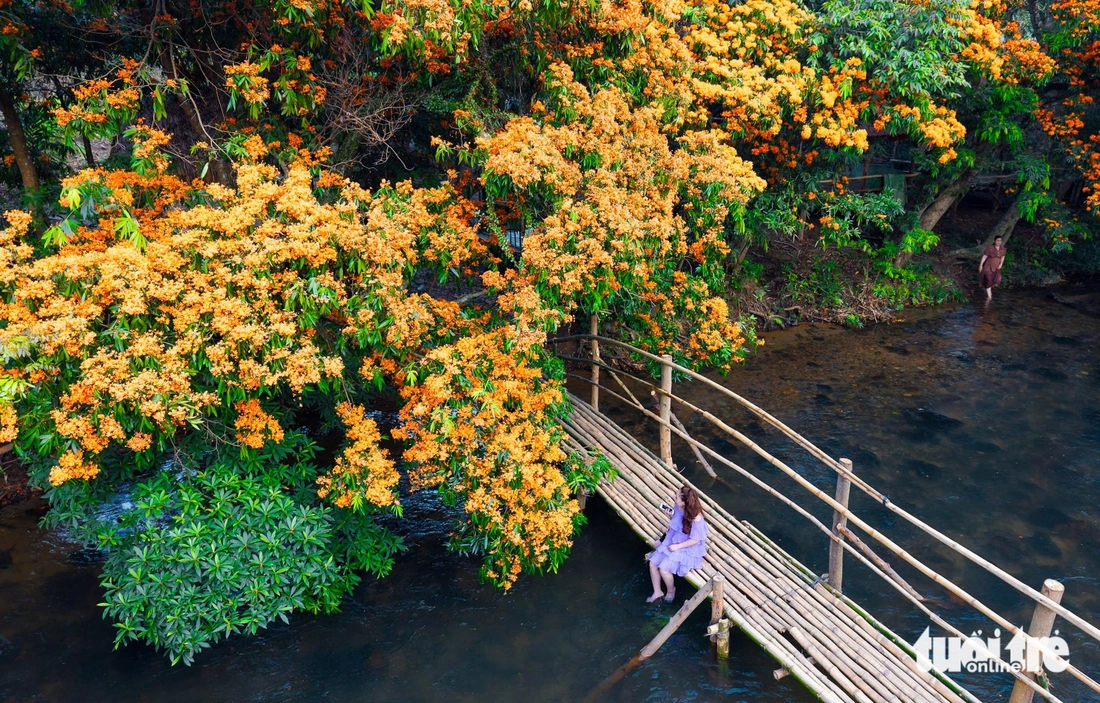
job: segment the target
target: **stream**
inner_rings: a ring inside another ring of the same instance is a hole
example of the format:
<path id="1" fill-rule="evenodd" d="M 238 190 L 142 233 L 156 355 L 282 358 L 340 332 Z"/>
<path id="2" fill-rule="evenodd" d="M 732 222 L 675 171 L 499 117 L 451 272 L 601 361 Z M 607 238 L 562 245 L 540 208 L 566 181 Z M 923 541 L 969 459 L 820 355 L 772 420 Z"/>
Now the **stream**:
<path id="1" fill-rule="evenodd" d="M 36 527 L 45 507 L 38 499 L 0 509 L 0 701 L 45 701 L 567 701 L 579 699 L 654 636 L 691 588 L 683 588 L 675 606 L 644 604 L 650 589 L 643 559 L 645 545 L 597 499 L 589 502 L 588 524 L 560 573 L 523 578 L 507 595 L 478 581 L 476 562 L 446 552 L 449 515 L 432 494 L 406 495 L 402 531 L 410 548 L 386 580 L 365 579 L 336 616 L 296 614 L 253 637 L 235 636 L 199 656 L 193 667 L 171 666 L 165 656 L 142 644 L 112 650 L 114 627 L 100 616 L 99 564 L 77 547 Z M 754 401 L 832 455 L 852 458 L 856 471 L 895 502 L 1036 588 L 1048 577 L 1066 584 L 1065 606 L 1100 624 L 1100 289 L 1067 289 L 998 292 L 997 300 L 900 313 L 897 321 L 860 330 L 810 324 L 766 335 L 767 343 L 744 366 L 717 380 Z M 735 630 L 728 662 L 718 663 L 703 632 L 710 609 L 701 607 L 657 653 L 609 691 L 609 701 L 814 701 L 791 677 L 774 680 L 775 661 Z M 817 573 L 827 572 L 828 538 L 799 515 L 718 465 L 719 481 L 708 479 L 685 444 L 674 439 L 674 457 L 686 476 L 733 513 L 753 523 Z M 927 564 L 1018 624 L 1030 620 L 1031 601 L 902 522 L 853 488 L 851 508 Z M 833 493 L 835 474 L 721 394 L 698 385 L 676 389 L 762 444 L 823 490 Z M 845 592 L 911 643 L 919 637 L 928 621 L 883 582 L 849 557 L 845 565 Z M 677 412 L 693 435 L 791 496 L 827 523 L 831 512 L 785 476 L 700 418 Z M 1100 673 L 1100 646 L 1061 621 L 1074 663 L 1088 673 Z M 1006 700 L 1012 681 L 1007 675 L 976 673 L 957 678 L 982 700 Z M 994 626 L 971 609 L 944 598 L 933 608 L 968 633 Z M 656 429 L 638 414 L 606 402 L 608 415 L 656 448 Z M 920 593 L 941 598 L 946 593 L 897 560 L 887 559 Z M 1055 674 L 1055 692 L 1065 701 L 1097 699 L 1064 674 Z"/>

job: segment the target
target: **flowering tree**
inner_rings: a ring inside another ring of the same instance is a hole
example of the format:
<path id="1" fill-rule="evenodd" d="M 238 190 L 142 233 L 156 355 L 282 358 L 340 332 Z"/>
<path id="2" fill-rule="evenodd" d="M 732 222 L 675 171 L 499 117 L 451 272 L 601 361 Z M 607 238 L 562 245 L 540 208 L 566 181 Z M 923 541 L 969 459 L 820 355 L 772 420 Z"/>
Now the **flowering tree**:
<path id="1" fill-rule="evenodd" d="M 390 0 L 376 4 L 310 0 L 245 2 L 81 3 L 67 20 L 59 3 L 0 1 L 1 50 L 21 59 L 19 81 L 56 84 L 51 109 L 33 121 L 57 143 L 84 154 L 87 167 L 54 182 L 50 223 L 12 209 L 0 234 L 0 443 L 11 442 L 52 505 L 47 522 L 107 549 L 105 609 L 118 626 L 118 642 L 143 639 L 185 663 L 221 636 L 256 629 L 297 609 L 332 611 L 364 572 L 385 576 L 403 545 L 390 527 L 401 513 L 400 488 L 435 489 L 456 511 L 452 547 L 479 558 L 484 579 L 508 589 L 522 573 L 557 569 L 583 521 L 573 495 L 609 473 L 607 462 L 585 463 L 562 448 L 559 420 L 568 409 L 562 364 L 547 347 L 548 337 L 579 316 L 595 315 L 633 343 L 691 365 L 729 369 L 751 348 L 755 335 L 726 302 L 750 247 L 811 231 L 820 244 L 859 252 L 894 277 L 904 274 L 908 255 L 935 245 L 930 218 L 989 155 L 1006 145 L 1021 152 L 1046 79 L 1066 75 L 1075 97 L 1037 114 L 1054 142 L 1089 179 L 1096 168 L 1086 131 L 1096 14 L 1085 4 L 1053 3 L 1050 26 L 1021 30 L 1011 9 L 993 2 L 823 3 L 818 13 L 790 0 L 562 3 L 539 0 Z M 910 140 L 927 170 L 926 212 L 906 209 L 890 195 L 848 193 L 841 174 L 868 150 L 872 132 Z M 85 57 L 46 51 L 28 16 L 49 11 L 90 49 Z M 399 137 L 424 137 L 415 178 L 382 178 L 364 169 L 396 153 Z M 396 426 L 379 425 L 375 408 L 398 405 Z M 107 159 L 94 159 L 91 143 L 112 145 Z M 521 249 L 508 245 L 505 232 L 520 232 Z M 13 148 L 16 123 L 4 112 Z"/>

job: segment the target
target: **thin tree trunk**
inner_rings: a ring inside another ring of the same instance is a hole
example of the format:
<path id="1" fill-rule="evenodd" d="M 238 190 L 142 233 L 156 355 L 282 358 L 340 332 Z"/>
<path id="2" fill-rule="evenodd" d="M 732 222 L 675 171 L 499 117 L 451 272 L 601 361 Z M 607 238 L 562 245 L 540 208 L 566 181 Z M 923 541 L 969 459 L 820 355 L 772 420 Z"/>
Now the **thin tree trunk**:
<path id="1" fill-rule="evenodd" d="M 1001 236 L 1006 244 L 1009 240 L 1019 219 L 1021 218 L 1022 214 L 1019 208 L 1019 198 L 1017 198 L 1009 207 L 998 223 L 990 233 L 987 238 L 980 246 L 982 250 L 992 245 L 996 237 Z"/>
<path id="2" fill-rule="evenodd" d="M 94 157 L 93 146 L 87 135 L 82 134 L 82 139 L 85 158 L 87 164 L 89 168 L 93 168 L 96 166 Z"/>
<path id="3" fill-rule="evenodd" d="M 1028 0 L 1028 10 L 1033 32 L 1033 39 L 1040 40 L 1040 34 L 1042 30 L 1040 23 L 1039 14 L 1036 0 Z"/>
<path id="4" fill-rule="evenodd" d="M 25 134 L 21 120 L 15 106 L 14 98 L 8 91 L 6 87 L 0 86 L 0 110 L 7 128 L 10 141 L 20 173 L 25 191 L 32 196 L 39 190 L 39 178 L 34 163 L 33 157 L 28 147 Z"/>
<path id="5" fill-rule="evenodd" d="M 207 131 L 192 94 L 184 95 L 176 93 L 175 98 L 177 105 L 198 139 L 209 142 L 213 147 L 215 141 Z M 227 185 L 233 183 L 235 176 L 233 166 L 227 159 L 216 158 L 210 162 L 207 179 L 216 182 Z M 172 47 L 168 45 L 162 45 L 160 51 L 160 64 L 166 74 L 175 80 L 179 81 L 178 68 L 172 55 Z"/>
<path id="6" fill-rule="evenodd" d="M 932 231 L 942 218 L 956 201 L 967 190 L 970 180 L 970 173 L 966 173 L 956 181 L 943 190 L 922 210 L 920 218 L 920 228 Z"/>

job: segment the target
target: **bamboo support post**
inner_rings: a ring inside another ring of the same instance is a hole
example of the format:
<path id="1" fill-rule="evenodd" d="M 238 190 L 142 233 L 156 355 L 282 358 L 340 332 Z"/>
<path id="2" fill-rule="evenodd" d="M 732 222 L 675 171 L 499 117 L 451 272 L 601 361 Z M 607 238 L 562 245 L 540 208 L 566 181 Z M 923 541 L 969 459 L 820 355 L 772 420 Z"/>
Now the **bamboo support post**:
<path id="1" fill-rule="evenodd" d="M 721 618 L 718 623 L 717 644 L 717 655 L 720 660 L 728 659 L 729 655 L 730 621 L 725 618 Z"/>
<path id="2" fill-rule="evenodd" d="M 591 405 L 594 410 L 599 411 L 600 354 L 598 334 L 599 328 L 598 315 L 592 314 L 590 318 L 590 332 L 593 337 L 591 341 L 592 345 L 591 384 Z"/>
<path id="3" fill-rule="evenodd" d="M 1035 607 L 1030 625 L 1028 629 L 1028 635 L 1037 638 L 1049 637 L 1051 633 L 1057 615 L 1054 611 L 1038 602 Z M 1012 690 L 1009 703 L 1032 703 L 1034 690 L 1021 681 L 1017 679 Z M 1064 593 L 1064 585 L 1054 579 L 1047 579 L 1041 589 L 1042 594 L 1059 604 Z M 1031 681 L 1036 681 L 1036 673 L 1026 671 L 1022 674 Z"/>
<path id="4" fill-rule="evenodd" d="M 834 510 L 832 525 L 832 538 L 830 542 L 828 583 L 838 591 L 842 591 L 843 571 L 843 538 L 840 529 L 846 527 L 847 520 L 845 516 L 848 506 L 851 482 L 846 476 L 838 473 L 835 501 L 844 507 L 844 512 Z M 853 465 L 850 459 L 841 458 L 839 462 L 846 469 L 848 473 L 852 472 Z"/>
<path id="5" fill-rule="evenodd" d="M 707 583 L 702 587 L 687 601 L 681 607 L 672 617 L 662 630 L 641 650 L 638 656 L 641 661 L 650 658 L 677 629 L 686 619 L 711 593 L 711 584 Z"/>
<path id="6" fill-rule="evenodd" d="M 719 573 L 712 577 L 711 582 L 711 617 L 710 624 L 714 625 L 723 619 L 725 577 Z M 711 642 L 715 644 L 718 640 L 718 635 L 711 635 Z"/>
<path id="7" fill-rule="evenodd" d="M 663 392 L 659 398 L 659 415 L 662 422 L 660 429 L 660 455 L 662 460 L 669 469 L 673 468 L 671 452 L 671 433 L 668 424 L 670 420 L 671 408 L 672 374 L 672 359 L 671 355 L 666 354 L 661 357 L 662 362 L 661 373 L 661 388 Z"/>

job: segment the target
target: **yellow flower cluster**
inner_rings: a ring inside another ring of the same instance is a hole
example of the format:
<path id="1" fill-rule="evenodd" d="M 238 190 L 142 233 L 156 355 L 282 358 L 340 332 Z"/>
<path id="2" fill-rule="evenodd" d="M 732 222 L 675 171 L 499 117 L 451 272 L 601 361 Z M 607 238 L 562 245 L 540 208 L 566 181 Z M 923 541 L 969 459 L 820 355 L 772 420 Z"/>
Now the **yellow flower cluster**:
<path id="1" fill-rule="evenodd" d="M 508 589 L 526 564 L 535 569 L 544 565 L 551 551 L 570 545 L 577 502 L 571 498 L 559 465 L 566 457 L 560 446 L 559 429 L 548 412 L 565 401 L 561 386 L 542 380 L 542 371 L 524 358 L 546 339 L 544 335 L 523 336 L 507 328 L 464 338 L 430 351 L 421 366 L 425 373 L 418 384 L 402 389 L 406 402 L 401 412 L 402 427 L 393 434 L 410 442 L 403 456 L 410 466 L 413 487 L 442 486 L 461 497 L 465 511 L 492 541 L 486 575 Z"/>
<path id="2" fill-rule="evenodd" d="M 346 428 L 346 436 L 351 442 L 336 460 L 333 469 L 326 475 L 318 477 L 318 496 L 323 499 L 330 498 L 336 507 L 360 509 L 365 502 L 380 507 L 396 505 L 396 487 L 400 478 L 394 463 L 380 446 L 381 436 L 374 420 L 368 418 L 363 407 L 345 402 L 337 405 L 337 413 Z"/>
<path id="3" fill-rule="evenodd" d="M 251 105 L 265 102 L 270 96 L 270 85 L 268 80 L 260 74 L 262 69 L 259 65 L 251 62 L 225 66 L 226 80 L 225 85 L 228 89 L 238 91 L 245 102 Z"/>

